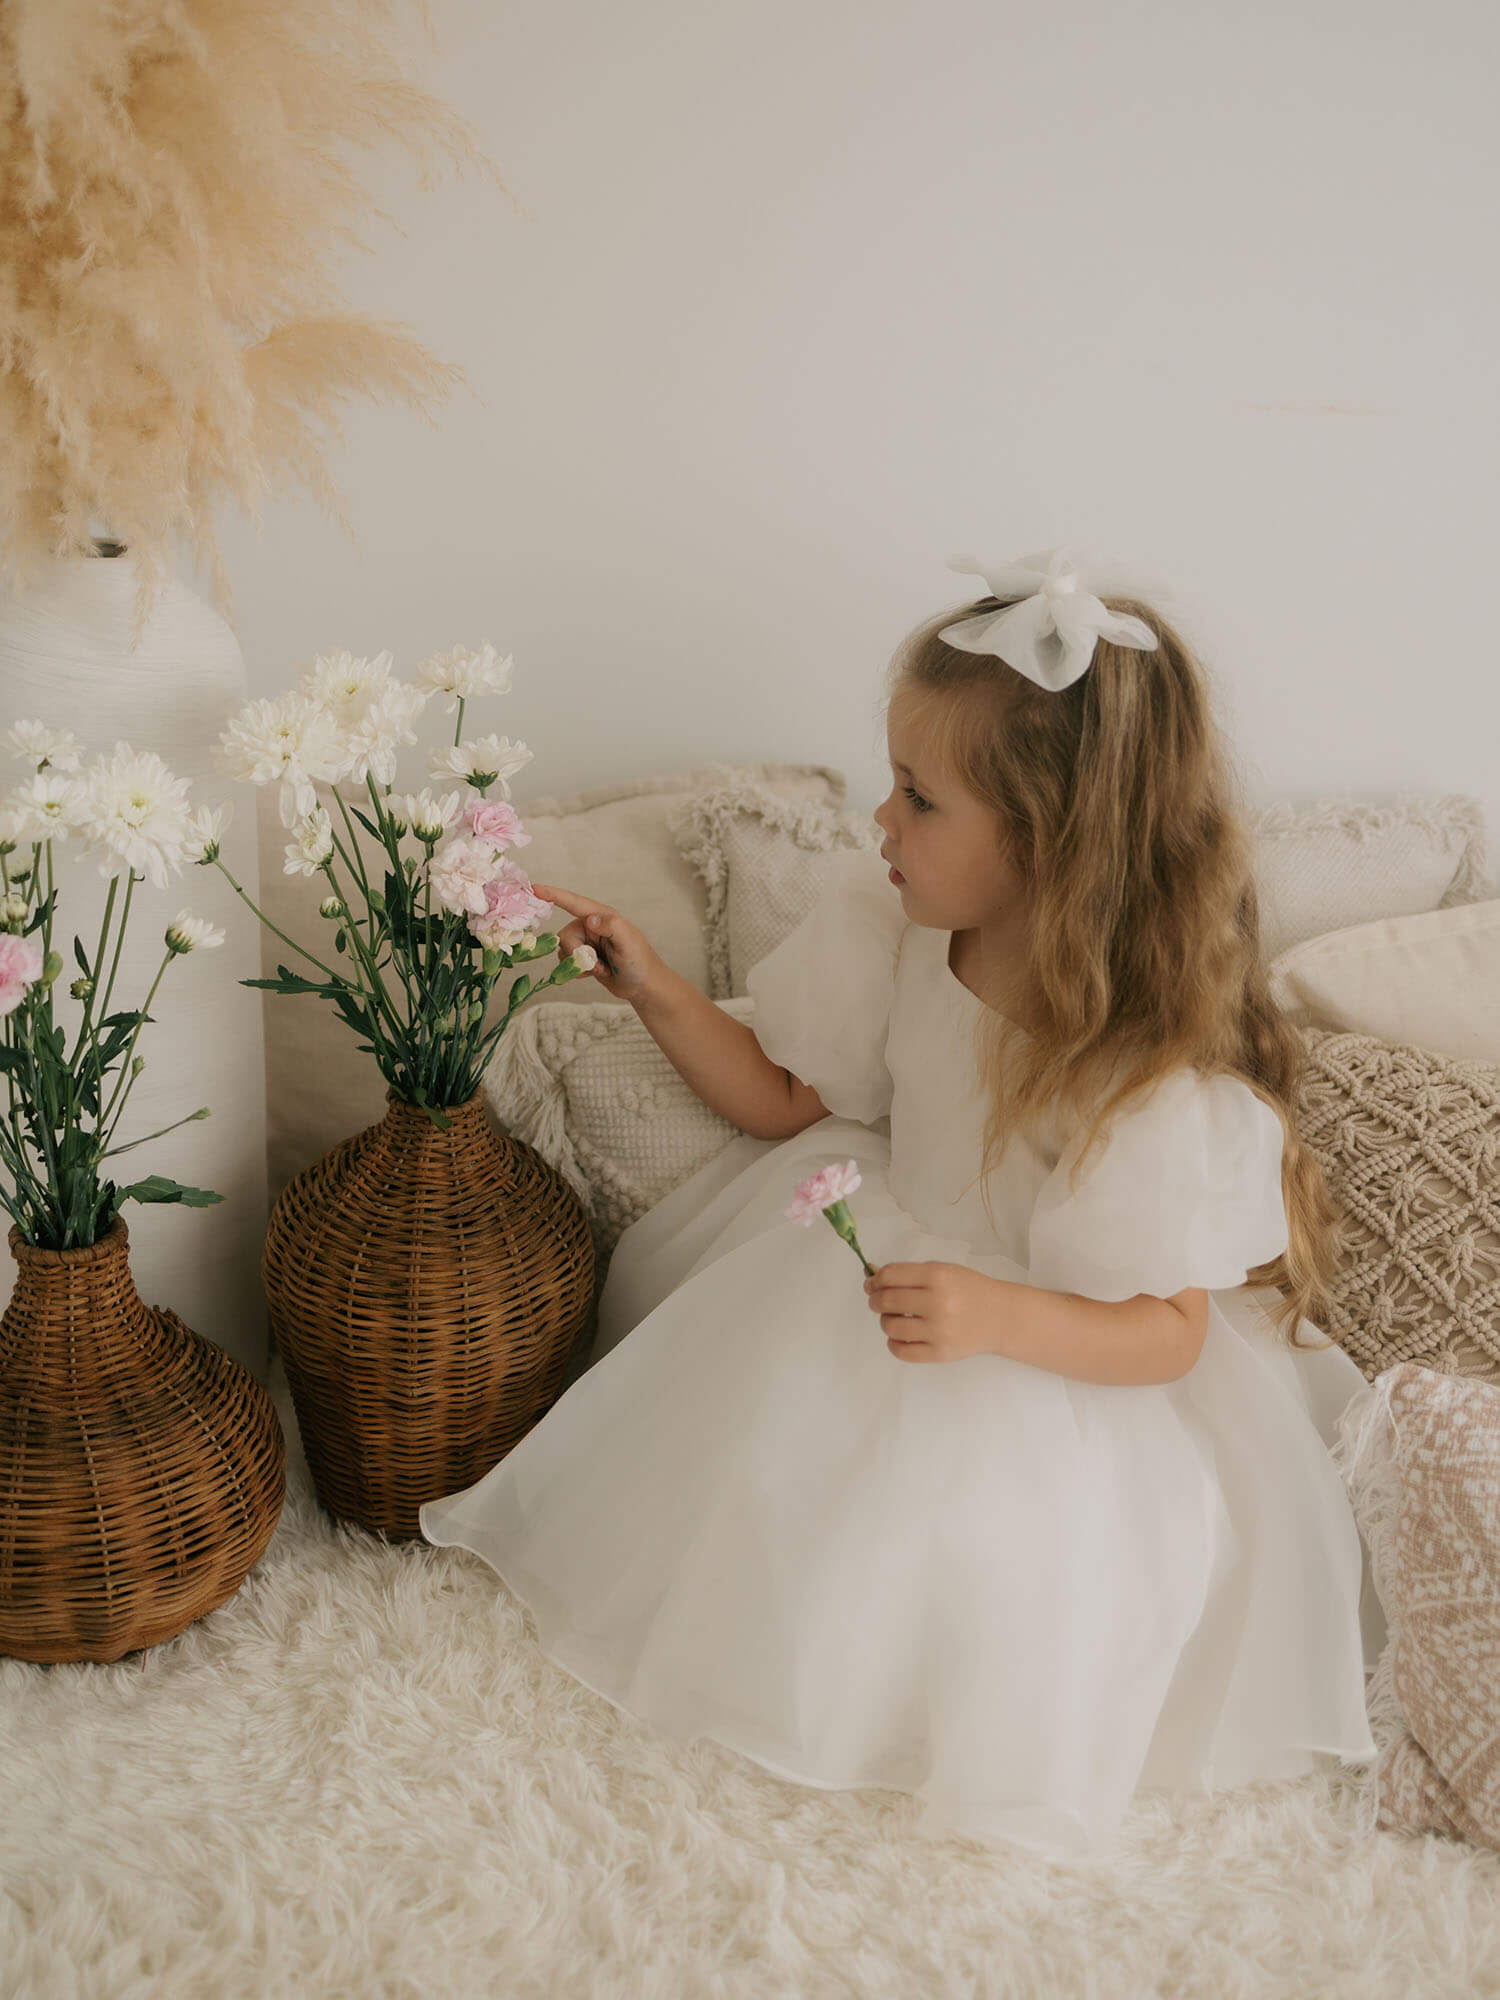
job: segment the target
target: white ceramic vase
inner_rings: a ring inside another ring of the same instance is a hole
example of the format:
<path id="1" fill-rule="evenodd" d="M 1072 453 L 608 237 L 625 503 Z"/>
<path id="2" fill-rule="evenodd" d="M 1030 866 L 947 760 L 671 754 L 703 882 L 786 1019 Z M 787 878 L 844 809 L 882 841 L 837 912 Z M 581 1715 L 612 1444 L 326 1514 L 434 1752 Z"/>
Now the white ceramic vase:
<path id="1" fill-rule="evenodd" d="M 120 1180 L 156 1173 L 222 1193 L 224 1202 L 205 1208 L 127 1203 L 133 1277 L 144 1301 L 168 1307 L 195 1330 L 222 1345 L 264 1383 L 268 1373 L 268 1317 L 258 1268 L 267 1218 L 263 1031 L 260 994 L 237 982 L 260 974 L 260 927 L 216 868 L 189 866 L 162 891 L 137 882 L 111 1009 L 141 1005 L 161 959 L 165 925 L 183 907 L 224 927 L 225 946 L 178 959 L 166 970 L 138 1047 L 147 1064 L 134 1086 L 119 1139 L 146 1135 L 207 1103 L 212 1115 L 124 1156 L 115 1172 Z M 131 646 L 137 579 L 134 557 L 127 551 L 58 560 L 21 592 L 0 589 L 0 730 L 25 717 L 72 728 L 90 755 L 122 741 L 160 755 L 176 775 L 190 779 L 193 805 L 232 803 L 233 815 L 222 850 L 225 866 L 259 902 L 254 796 L 216 773 L 211 753 L 232 709 L 247 698 L 243 655 L 229 625 L 184 582 L 166 586 L 137 645 Z M 57 988 L 59 1018 L 71 1031 L 78 1009 L 67 993 L 75 931 L 93 952 L 108 887 L 96 864 L 59 845 L 59 909 L 54 941 L 68 966 Z M 0 1239 L 0 1305 L 10 1296 L 15 1268 Z M 4 789 L 26 775 L 22 763 L 7 759 L 0 778 Z"/>

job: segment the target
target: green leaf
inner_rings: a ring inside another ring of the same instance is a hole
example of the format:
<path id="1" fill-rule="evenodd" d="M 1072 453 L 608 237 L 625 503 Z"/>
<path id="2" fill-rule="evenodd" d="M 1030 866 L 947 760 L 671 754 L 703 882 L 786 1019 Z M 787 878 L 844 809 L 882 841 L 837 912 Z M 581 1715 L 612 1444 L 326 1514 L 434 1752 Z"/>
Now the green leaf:
<path id="1" fill-rule="evenodd" d="M 242 979 L 239 983 L 256 988 L 261 988 L 287 994 L 310 993 L 325 994 L 330 990 L 327 986 L 290 973 L 284 968 L 278 968 L 279 977 L 275 979 L 255 978 Z"/>
<path id="2" fill-rule="evenodd" d="M 176 1203 L 196 1207 L 208 1206 L 222 1201 L 224 1197 L 216 1192 L 181 1184 L 160 1175 L 153 1175 L 119 1190 L 119 1200 L 133 1199 L 143 1203 Z"/>
<path id="3" fill-rule="evenodd" d="M 335 932 L 334 945 L 336 953 L 343 954 L 347 947 L 347 940 L 345 930 L 341 928 Z"/>
<path id="4" fill-rule="evenodd" d="M 373 822 L 359 807 L 351 805 L 351 810 L 358 821 L 377 841 L 384 845 L 384 836 L 379 826 Z"/>
<path id="5" fill-rule="evenodd" d="M 75 934 L 73 944 L 75 960 L 85 976 L 91 976 L 90 967 L 81 939 Z"/>

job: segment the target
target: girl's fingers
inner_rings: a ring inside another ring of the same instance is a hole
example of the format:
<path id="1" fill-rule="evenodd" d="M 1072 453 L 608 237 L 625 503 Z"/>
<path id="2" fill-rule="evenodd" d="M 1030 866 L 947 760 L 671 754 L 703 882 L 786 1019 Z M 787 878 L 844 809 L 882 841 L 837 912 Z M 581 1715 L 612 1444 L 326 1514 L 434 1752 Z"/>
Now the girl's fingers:
<path id="1" fill-rule="evenodd" d="M 607 906 L 597 901 L 570 890 L 547 884 L 533 881 L 532 888 L 534 894 L 567 911 L 575 917 L 582 918 L 590 914 L 607 912 Z"/>
<path id="2" fill-rule="evenodd" d="M 918 1289 L 876 1286 L 869 1290 L 868 1295 L 872 1309 L 882 1313 L 901 1314 L 915 1317 L 921 1315 L 924 1305 L 924 1296 Z"/>

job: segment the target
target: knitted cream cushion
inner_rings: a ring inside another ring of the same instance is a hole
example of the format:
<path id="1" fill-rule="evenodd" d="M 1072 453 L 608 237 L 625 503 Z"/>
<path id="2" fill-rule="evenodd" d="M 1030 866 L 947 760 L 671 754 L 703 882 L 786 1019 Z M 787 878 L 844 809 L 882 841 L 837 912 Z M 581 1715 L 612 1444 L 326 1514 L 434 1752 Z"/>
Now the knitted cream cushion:
<path id="1" fill-rule="evenodd" d="M 844 774 L 818 764 L 762 763 L 738 766 L 715 762 L 689 771 L 647 777 L 558 795 L 514 799 L 532 841 L 516 853 L 529 876 L 612 904 L 640 925 L 666 962 L 702 989 L 707 979 L 704 894 L 701 882 L 684 860 L 667 824 L 674 806 L 708 786 L 737 782 L 740 775 L 795 806 L 816 803 L 833 810 L 844 798 Z M 342 1139 L 384 1115 L 386 1086 L 370 1056 L 359 1053 L 358 1039 L 329 1005 L 313 996 L 264 995 L 269 1183 L 273 1198 L 290 1178 Z M 277 787 L 267 786 L 258 797 L 262 907 L 278 928 L 320 954 L 331 938 L 331 926 L 317 914 L 325 880 L 283 874 L 285 835 L 277 815 Z M 602 991 L 596 981 L 583 978 L 553 992 L 561 1004 L 588 1005 Z M 284 943 L 266 931 L 262 943 L 265 971 L 293 957 Z M 512 980 L 524 970 L 545 976 L 554 960 L 519 969 L 497 985 L 490 1018 L 497 1017 Z M 559 930 L 568 918 L 557 912 Z"/>
<path id="2" fill-rule="evenodd" d="M 1369 1379 L 1400 1362 L 1417 1361 L 1442 1372 L 1500 1377 L 1500 1069 L 1358 1035 L 1307 1029 L 1308 1061 L 1295 1114 L 1299 1133 L 1315 1155 L 1341 1213 L 1337 1231 L 1337 1264 L 1324 1331 L 1341 1345 Z"/>
<path id="3" fill-rule="evenodd" d="M 1409 1043 L 1436 1054 L 1500 1065 L 1500 898 L 1359 925 L 1305 941 L 1280 955 L 1269 969 L 1272 995 L 1296 1024 L 1375 1036 L 1385 1041 Z"/>
<path id="4" fill-rule="evenodd" d="M 1333 1452 L 1348 1487 L 1357 1524 L 1370 1552 L 1372 1579 L 1386 1617 L 1388 1638 L 1367 1692 L 1371 1726 L 1379 1752 L 1373 1776 L 1374 1825 L 1415 1834 L 1430 1831 L 1500 1848 L 1500 1386 L 1403 1362 L 1380 1374 L 1368 1399 L 1350 1401 Z"/>
<path id="5" fill-rule="evenodd" d="M 1406 800 L 1390 806 L 1337 802 L 1298 808 L 1281 802 L 1251 814 L 1264 958 L 1269 961 L 1308 937 L 1375 919 L 1473 901 L 1485 893 L 1483 812 L 1476 800 L 1456 795 L 1432 800 Z M 853 846 L 872 850 L 872 873 L 886 874 L 877 852 L 883 836 L 870 814 L 834 805 L 790 807 L 745 775 L 707 789 L 680 805 L 672 820 L 682 853 L 706 884 L 710 994 L 743 993 L 745 972 L 785 937 L 817 899 L 833 851 Z"/>
<path id="6" fill-rule="evenodd" d="M 534 1147 L 575 1189 L 590 1218 L 601 1266 L 625 1227 L 739 1135 L 738 1128 L 712 1111 L 683 1080 L 627 1003 L 606 1000 L 572 1006 L 542 1000 L 523 1010 L 501 1038 L 483 1083 L 490 1109 L 503 1129 Z M 733 1019 L 749 1022 L 754 1002 L 739 997 L 717 1003 Z"/>

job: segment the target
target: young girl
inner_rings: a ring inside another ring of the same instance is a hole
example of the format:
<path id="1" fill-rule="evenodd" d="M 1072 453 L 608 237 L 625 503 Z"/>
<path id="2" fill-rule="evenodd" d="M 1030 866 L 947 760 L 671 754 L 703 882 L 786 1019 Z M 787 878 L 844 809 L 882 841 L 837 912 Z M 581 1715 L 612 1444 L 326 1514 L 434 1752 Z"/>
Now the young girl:
<path id="1" fill-rule="evenodd" d="M 753 1032 L 668 968 L 626 916 L 568 888 L 534 885 L 570 915 L 559 947 L 596 946 L 598 983 L 631 1006 L 697 1094 L 745 1134 L 623 1233 L 608 1269 L 593 1364 L 521 1443 L 472 1487 L 422 1507 L 426 1539 L 477 1551 L 529 1606 L 549 1657 L 611 1701 L 681 1740 L 707 1735 L 808 1786 L 890 1786 L 916 1794 L 921 1825 L 1073 1853 L 1106 1845 L 1139 1789 L 1212 1790 L 1374 1756 L 1363 1691 L 1382 1636 L 1354 1522 L 1327 1446 L 1350 1397 L 1370 1393 L 1356 1366 L 1305 1322 L 1328 1271 L 1329 1200 L 1289 1121 L 1301 1046 L 1266 991 L 1247 841 L 1198 663 L 1157 611 L 1056 551 L 982 574 L 992 595 L 921 625 L 896 654 L 888 701 L 892 791 L 876 812 L 881 851 L 846 853 L 818 906 L 749 976 Z M 793 1184 L 822 1164 L 853 1159 L 863 1180 L 851 1204 L 872 1280 L 831 1230 L 787 1223 Z"/>

